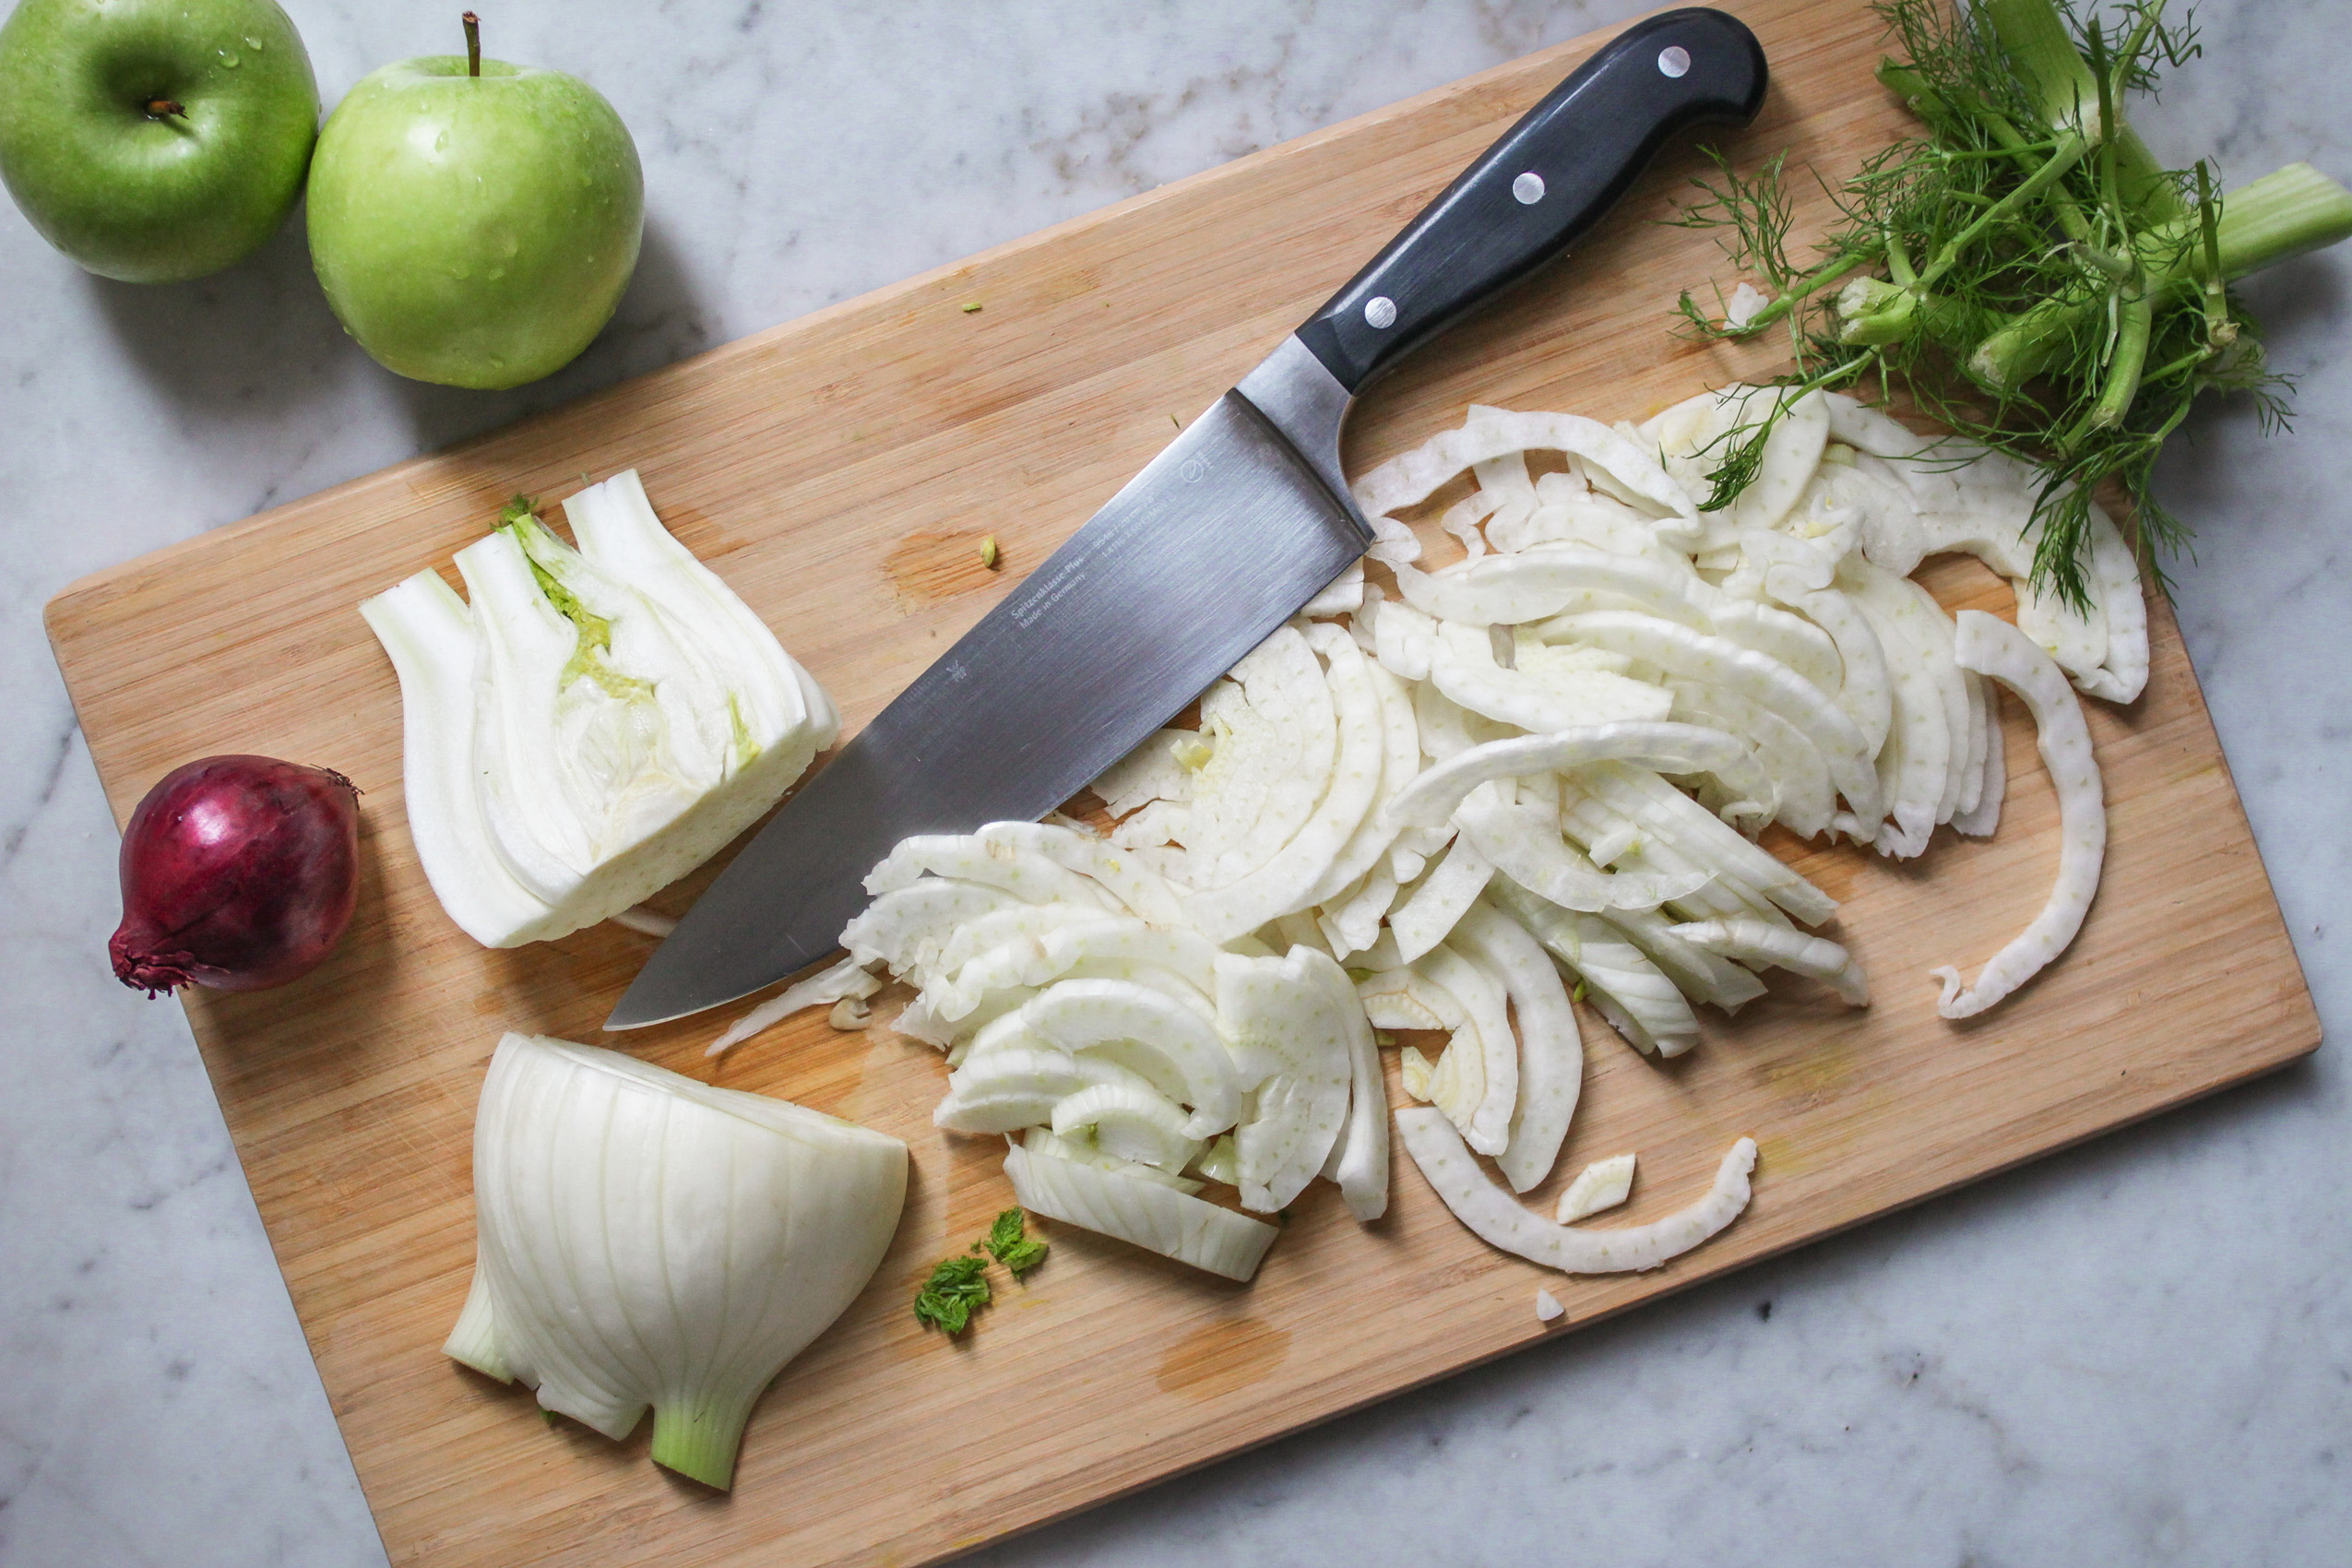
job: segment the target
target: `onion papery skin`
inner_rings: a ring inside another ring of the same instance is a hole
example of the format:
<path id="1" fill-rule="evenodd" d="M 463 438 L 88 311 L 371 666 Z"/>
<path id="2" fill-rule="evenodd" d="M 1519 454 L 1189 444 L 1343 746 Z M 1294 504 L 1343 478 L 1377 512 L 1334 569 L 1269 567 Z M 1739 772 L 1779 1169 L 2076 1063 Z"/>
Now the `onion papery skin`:
<path id="1" fill-rule="evenodd" d="M 341 939 L 356 907 L 358 859 L 358 790 L 340 772 L 241 754 L 201 758 L 166 774 L 138 804 L 125 827 L 119 862 L 125 917 L 108 944 L 116 978 L 151 996 L 191 983 L 231 992 L 258 991 L 287 983 L 316 967 Z"/>

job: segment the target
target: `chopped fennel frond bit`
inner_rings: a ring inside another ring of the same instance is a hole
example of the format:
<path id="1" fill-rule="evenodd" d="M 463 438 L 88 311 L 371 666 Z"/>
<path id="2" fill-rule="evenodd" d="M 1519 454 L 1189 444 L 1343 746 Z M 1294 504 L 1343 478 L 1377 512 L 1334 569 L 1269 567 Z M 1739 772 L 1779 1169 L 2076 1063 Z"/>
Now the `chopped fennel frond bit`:
<path id="1" fill-rule="evenodd" d="M 987 1252 L 1017 1278 L 1042 1262 L 1048 1251 L 1048 1243 L 1025 1237 L 1025 1212 L 1016 1206 L 999 1213 L 984 1243 Z"/>
<path id="2" fill-rule="evenodd" d="M 902 1208 L 909 1159 L 900 1141 L 778 1099 L 705 1085 L 610 1051 L 508 1032 L 493 1055 L 475 1124 L 473 1168 L 479 1245 L 472 1288 L 444 1352 L 491 1377 L 535 1386 L 540 1405 L 621 1441 L 653 1407 L 652 1459 L 715 1488 L 730 1486 L 745 1422 L 767 1383 L 852 1301 L 883 1259 Z"/>
<path id="3" fill-rule="evenodd" d="M 913 1310 L 917 1321 L 953 1336 L 968 1328 L 972 1312 L 992 1300 L 991 1289 L 985 1277 L 986 1259 L 968 1253 L 942 1259 L 916 1295 Z"/>
<path id="4" fill-rule="evenodd" d="M 563 505 L 580 548 L 564 545 L 518 496 L 493 531 L 456 555 L 470 603 L 427 569 L 360 606 L 399 675 L 404 717 L 404 786 L 409 823 L 426 877 L 452 920 L 486 946 L 511 946 L 557 937 L 623 913 L 697 865 L 758 818 L 835 739 L 839 724 L 832 701 L 742 600 L 660 526 L 633 469 L 572 495 Z"/>

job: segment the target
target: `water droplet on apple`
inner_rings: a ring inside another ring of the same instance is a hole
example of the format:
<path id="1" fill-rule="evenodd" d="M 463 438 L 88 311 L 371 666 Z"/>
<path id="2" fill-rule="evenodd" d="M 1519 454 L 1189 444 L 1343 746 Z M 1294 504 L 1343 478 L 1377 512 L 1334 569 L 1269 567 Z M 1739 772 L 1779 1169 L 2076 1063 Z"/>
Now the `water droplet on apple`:
<path id="1" fill-rule="evenodd" d="M 498 266 L 493 266 L 485 274 L 487 280 L 495 281 L 502 279 L 505 275 L 505 267 Z"/>
<path id="2" fill-rule="evenodd" d="M 257 53 L 264 51 L 266 45 L 262 40 L 248 35 L 244 37 L 243 41 L 246 47 Z"/>
<path id="3" fill-rule="evenodd" d="M 229 68 L 236 68 L 240 64 L 240 56 L 233 52 L 224 48 L 219 52 L 222 64 Z"/>

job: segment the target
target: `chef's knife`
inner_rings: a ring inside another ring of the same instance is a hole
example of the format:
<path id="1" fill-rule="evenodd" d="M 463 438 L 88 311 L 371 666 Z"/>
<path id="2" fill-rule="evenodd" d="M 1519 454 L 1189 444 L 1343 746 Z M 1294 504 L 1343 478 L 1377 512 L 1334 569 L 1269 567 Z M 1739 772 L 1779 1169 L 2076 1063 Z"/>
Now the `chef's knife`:
<path id="1" fill-rule="evenodd" d="M 1040 817 L 1103 773 L 1292 615 L 1365 551 L 1372 534 L 1349 496 L 1340 461 L 1341 429 L 1353 398 L 1376 376 L 1470 308 L 1558 255 L 1602 217 L 1672 134 L 1693 124 L 1748 124 L 1765 94 L 1765 59 L 1749 29 L 1719 11 L 1684 8 L 1632 26 L 1550 92 L 1260 365 L 1189 427 L 792 797 L 696 903 L 635 980 L 604 1027 L 617 1030 L 665 1021 L 742 996 L 824 958 L 866 900 L 861 879 L 904 837 Z"/>

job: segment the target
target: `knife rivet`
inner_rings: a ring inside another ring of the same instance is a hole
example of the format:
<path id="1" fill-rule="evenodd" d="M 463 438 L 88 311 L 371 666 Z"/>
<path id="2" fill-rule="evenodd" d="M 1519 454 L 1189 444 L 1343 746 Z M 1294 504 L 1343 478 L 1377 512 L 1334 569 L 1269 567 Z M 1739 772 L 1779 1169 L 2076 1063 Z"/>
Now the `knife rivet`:
<path id="1" fill-rule="evenodd" d="M 1530 171 L 1520 173 L 1513 182 L 1511 191 L 1515 198 L 1523 205 L 1533 205 L 1541 200 L 1546 193 L 1545 183 L 1539 173 Z"/>
<path id="2" fill-rule="evenodd" d="M 1396 315 L 1396 309 L 1393 300 L 1385 296 L 1376 296 L 1365 303 L 1363 316 L 1368 325 L 1375 329 L 1384 329 L 1393 325 Z"/>
<path id="3" fill-rule="evenodd" d="M 1657 57 L 1657 66 L 1661 74 L 1670 78 L 1680 78 L 1687 73 L 1691 65 L 1691 57 L 1687 51 L 1679 45 L 1672 45 L 1663 50 Z"/>

